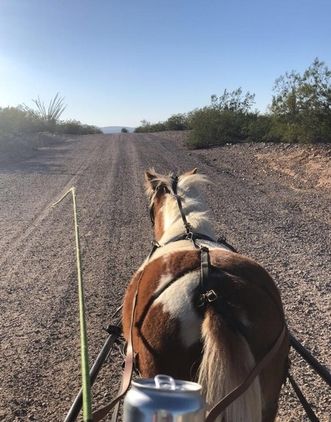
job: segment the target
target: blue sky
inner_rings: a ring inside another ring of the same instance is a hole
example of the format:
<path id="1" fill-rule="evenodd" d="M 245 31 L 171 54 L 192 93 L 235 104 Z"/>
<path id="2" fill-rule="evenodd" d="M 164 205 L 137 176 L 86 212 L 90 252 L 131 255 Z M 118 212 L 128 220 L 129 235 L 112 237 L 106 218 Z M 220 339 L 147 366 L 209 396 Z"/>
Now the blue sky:
<path id="1" fill-rule="evenodd" d="M 74 118 L 83 122 L 100 126 L 117 125 L 137 126 L 143 118 L 152 122 L 163 120 L 175 113 L 184 112 L 209 104 L 210 95 L 222 93 L 225 88 L 232 90 L 240 86 L 256 94 L 256 107 L 263 112 L 271 101 L 273 83 L 278 76 L 293 69 L 302 72 L 317 56 L 331 68 L 331 0 L 323 0 L 117 0 L 0 0 L 0 106 L 27 104 L 32 105 L 31 100 L 39 95 L 47 103 L 58 91 L 64 97 L 68 106 L 62 118 Z"/>

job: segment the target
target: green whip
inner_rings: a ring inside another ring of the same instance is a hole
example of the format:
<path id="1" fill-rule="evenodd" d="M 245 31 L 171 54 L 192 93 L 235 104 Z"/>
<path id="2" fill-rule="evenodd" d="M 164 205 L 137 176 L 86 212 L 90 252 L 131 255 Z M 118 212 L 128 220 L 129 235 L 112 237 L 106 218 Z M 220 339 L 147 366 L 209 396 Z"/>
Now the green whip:
<path id="1" fill-rule="evenodd" d="M 75 239 L 76 258 L 78 287 L 79 305 L 80 331 L 81 362 L 82 390 L 83 412 L 83 422 L 92 422 L 92 408 L 91 389 L 89 373 L 88 343 L 87 336 L 85 312 L 84 291 L 83 280 L 81 266 L 81 259 L 80 246 L 79 231 L 76 202 L 76 194 L 75 187 L 71 187 L 57 202 L 53 204 L 53 207 L 62 201 L 68 194 L 72 193 L 74 219 Z"/>

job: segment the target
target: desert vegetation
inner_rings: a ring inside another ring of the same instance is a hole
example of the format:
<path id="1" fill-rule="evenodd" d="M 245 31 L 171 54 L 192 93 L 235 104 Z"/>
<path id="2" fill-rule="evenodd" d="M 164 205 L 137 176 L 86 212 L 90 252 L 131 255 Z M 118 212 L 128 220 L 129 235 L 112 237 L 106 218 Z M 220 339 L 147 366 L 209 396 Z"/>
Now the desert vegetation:
<path id="1" fill-rule="evenodd" d="M 244 93 L 241 88 L 231 91 L 225 89 L 221 95 L 212 95 L 210 104 L 204 107 L 196 109 L 185 114 L 177 114 L 170 117 L 166 121 L 153 124 L 144 120 L 141 126 L 136 128 L 136 132 L 155 132 L 169 130 L 190 130 L 187 140 L 187 146 L 194 148 L 198 148 L 244 141 L 265 142 L 309 143 L 331 142 L 331 72 L 325 63 L 316 58 L 310 66 L 301 74 L 295 71 L 287 72 L 275 80 L 271 102 L 266 113 L 260 113 L 253 108 L 255 103 L 255 94 L 248 92 Z"/>
<path id="2" fill-rule="evenodd" d="M 61 116 L 66 107 L 63 98 L 57 93 L 47 106 L 39 97 L 33 101 L 33 107 L 23 104 L 16 107 L 10 107 L 0 108 L 0 160 L 17 159 L 30 157 L 35 149 L 47 143 L 62 139 L 66 135 L 79 135 L 103 133 L 97 127 L 83 124 L 75 120 L 61 120 Z"/>
<path id="3" fill-rule="evenodd" d="M 102 133 L 96 126 L 85 125 L 75 120 L 70 120 L 64 121 L 59 119 L 66 107 L 63 98 L 57 93 L 47 106 L 40 98 L 32 100 L 34 107 L 23 104 L 16 107 L 10 107 L 0 108 L 0 137 L 23 134 L 45 132 L 65 134 L 77 134 Z"/>

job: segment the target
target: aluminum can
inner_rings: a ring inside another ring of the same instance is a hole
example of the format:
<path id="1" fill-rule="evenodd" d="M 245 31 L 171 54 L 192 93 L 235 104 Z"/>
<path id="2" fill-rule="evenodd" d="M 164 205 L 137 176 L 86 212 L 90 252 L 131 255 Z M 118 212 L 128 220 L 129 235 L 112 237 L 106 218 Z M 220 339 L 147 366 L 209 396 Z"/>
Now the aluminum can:
<path id="1" fill-rule="evenodd" d="M 153 379 L 139 379 L 132 382 L 132 386 L 124 399 L 123 422 L 203 422 L 205 419 L 205 402 L 201 394 L 201 386 L 197 383 L 186 381 L 176 380 L 166 375 L 158 375 Z"/>

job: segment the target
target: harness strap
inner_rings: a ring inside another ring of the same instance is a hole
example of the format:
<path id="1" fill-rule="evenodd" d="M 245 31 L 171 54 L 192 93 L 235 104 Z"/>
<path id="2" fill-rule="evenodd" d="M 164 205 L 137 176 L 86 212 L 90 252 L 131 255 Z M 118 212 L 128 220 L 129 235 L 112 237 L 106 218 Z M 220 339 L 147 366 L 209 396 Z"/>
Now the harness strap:
<path id="1" fill-rule="evenodd" d="M 185 214 L 183 210 L 181 198 L 179 197 L 177 192 L 178 176 L 174 176 L 172 179 L 172 193 L 176 200 L 185 228 L 187 234 L 191 234 L 192 232 L 192 226 L 188 222 L 186 218 Z"/>
<path id="2" fill-rule="evenodd" d="M 207 282 L 209 277 L 210 262 L 209 255 L 209 250 L 206 246 L 198 246 L 200 249 L 200 273 L 199 288 L 200 294 L 197 305 L 200 308 L 204 306 L 208 303 L 214 302 L 218 297 L 215 291 L 211 289 L 208 290 Z"/>
<path id="3" fill-rule="evenodd" d="M 194 245 L 199 248 L 199 244 L 198 244 L 197 240 L 206 240 L 210 242 L 216 243 L 220 243 L 222 242 L 218 242 L 211 237 L 202 233 L 201 233 L 194 231 L 195 232 L 186 233 L 186 232 L 172 238 L 168 240 L 161 245 L 159 246 L 165 246 L 171 243 L 184 240 L 194 240 Z M 224 242 L 223 244 L 225 246 L 226 246 Z"/>
<path id="4" fill-rule="evenodd" d="M 156 250 L 160 247 L 162 246 L 158 243 L 159 242 L 153 239 L 151 242 L 152 246 L 152 248 L 147 258 L 147 260 L 149 260 Z"/>
<path id="5" fill-rule="evenodd" d="M 228 243 L 225 236 L 223 235 L 222 235 L 217 239 L 217 243 L 220 243 L 224 245 L 228 248 L 233 252 L 238 253 L 238 252 L 232 245 Z"/>
<path id="6" fill-rule="evenodd" d="M 206 418 L 206 422 L 212 422 L 235 400 L 248 389 L 248 388 L 254 380 L 266 366 L 267 366 L 278 351 L 285 338 L 287 330 L 285 324 L 281 333 L 274 344 L 271 349 L 262 359 L 252 370 L 246 378 L 240 385 L 236 387 L 215 405 L 211 410 Z"/>
<path id="7" fill-rule="evenodd" d="M 200 252 L 201 253 L 200 258 L 201 262 L 200 281 L 200 289 L 201 293 L 204 293 L 206 289 L 205 283 L 208 278 L 209 272 L 209 249 L 205 247 L 201 247 Z"/>

